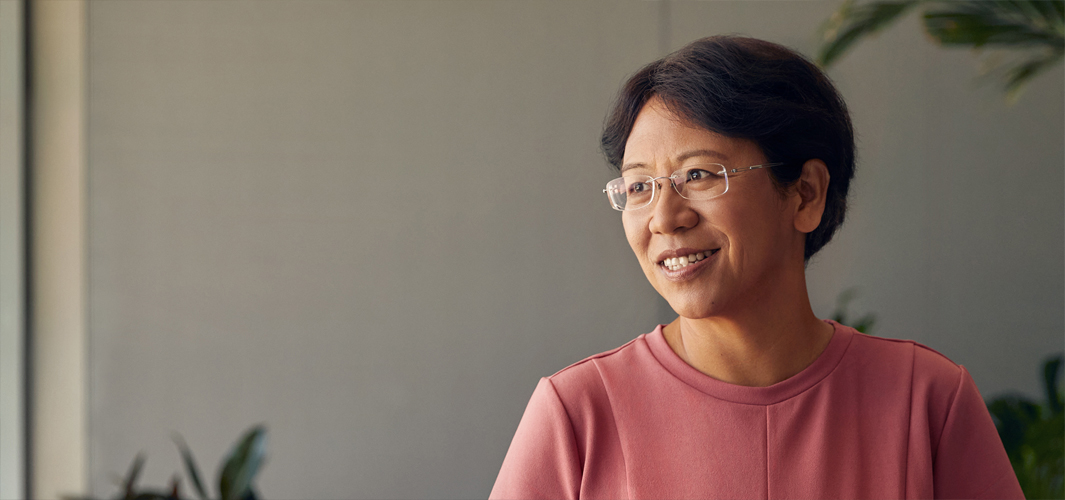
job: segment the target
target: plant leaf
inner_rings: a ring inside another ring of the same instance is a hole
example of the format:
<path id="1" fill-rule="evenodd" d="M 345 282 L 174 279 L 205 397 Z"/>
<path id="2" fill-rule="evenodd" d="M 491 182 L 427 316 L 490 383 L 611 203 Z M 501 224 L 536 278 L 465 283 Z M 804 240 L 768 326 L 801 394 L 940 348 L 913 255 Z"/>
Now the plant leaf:
<path id="1" fill-rule="evenodd" d="M 129 500 L 169 500 L 169 497 L 165 494 L 158 492 L 145 492 L 137 494 Z"/>
<path id="2" fill-rule="evenodd" d="M 927 33 L 943 45 L 966 45 L 978 48 L 987 45 L 1017 48 L 1048 48 L 1052 50 L 1062 50 L 1065 46 L 1065 34 L 1062 30 L 1063 20 L 1056 9 L 1049 9 L 1036 5 L 1049 2 L 1026 0 L 950 2 L 939 4 L 943 7 L 924 13 L 924 23 Z"/>
<path id="3" fill-rule="evenodd" d="M 877 2 L 855 6 L 854 0 L 847 0 L 822 26 L 820 30 L 823 42 L 817 56 L 817 62 L 824 68 L 832 64 L 858 41 L 884 28 L 921 1 L 919 0 L 903 0 L 892 2 Z"/>
<path id="4" fill-rule="evenodd" d="M 927 33 L 940 44 L 949 46 L 994 47 L 1006 48 L 1027 56 L 1006 67 L 1003 72 L 1007 101 L 1014 102 L 1021 93 L 1028 81 L 1060 61 L 1065 53 L 1065 2 L 1038 0 L 985 0 L 979 1 L 940 2 L 935 10 L 924 13 L 924 23 Z"/>
<path id="5" fill-rule="evenodd" d="M 1049 405 L 1050 411 L 1054 414 L 1061 413 L 1063 410 L 1062 396 L 1058 389 L 1058 377 L 1063 360 L 1063 355 L 1059 354 L 1052 357 L 1045 362 L 1043 367 L 1044 385 Z"/>
<path id="6" fill-rule="evenodd" d="M 134 490 L 136 482 L 140 474 L 146 459 L 144 453 L 140 452 L 135 457 L 132 463 L 124 481 L 123 489 L 127 500 L 134 498 Z"/>
<path id="7" fill-rule="evenodd" d="M 837 305 L 831 319 L 841 324 L 849 326 L 862 333 L 871 335 L 871 331 L 876 321 L 876 315 L 873 313 L 868 313 L 854 321 L 850 321 L 848 311 L 850 303 L 859 296 L 857 287 L 852 287 L 841 292 L 837 297 Z"/>
<path id="8" fill-rule="evenodd" d="M 1065 413 L 1058 413 L 1052 417 L 1035 422 L 1028 430 L 1022 450 L 1021 460 L 1014 462 L 1018 478 L 1026 498 L 1065 498 L 1065 445 Z"/>
<path id="9" fill-rule="evenodd" d="M 237 444 L 232 448 L 224 462 L 219 482 L 220 492 L 222 500 L 242 500 L 250 489 L 255 476 L 264 462 L 266 442 L 266 428 L 260 424 L 248 429 Z"/>
<path id="10" fill-rule="evenodd" d="M 1021 396 L 1013 395 L 1008 395 L 995 399 L 987 404 L 988 408 L 999 434 L 1006 452 L 1012 461 L 1019 460 L 1027 431 L 1030 426 L 1039 420 L 1040 414 L 1040 407 L 1033 402 Z"/>
<path id="11" fill-rule="evenodd" d="M 873 313 L 868 313 L 857 321 L 853 326 L 856 330 L 862 333 L 867 334 L 871 334 L 871 331 L 876 321 L 876 315 Z"/>
<path id="12" fill-rule="evenodd" d="M 180 500 L 180 477 L 177 473 L 171 478 L 170 489 L 168 496 L 167 495 L 168 500 Z"/>
<path id="13" fill-rule="evenodd" d="M 1043 57 L 1038 57 L 1034 58 L 1010 68 L 1006 72 L 1006 83 L 1005 88 L 1007 95 L 1007 100 L 1011 103 L 1015 101 L 1023 90 L 1028 81 L 1044 71 L 1062 60 L 1062 52 L 1056 52 Z"/>
<path id="14" fill-rule="evenodd" d="M 200 479 L 199 471 L 191 451 L 188 447 L 182 436 L 177 433 L 173 433 L 172 438 L 178 448 L 183 460 L 187 472 L 194 488 L 201 499 L 207 500 L 207 495 Z"/>

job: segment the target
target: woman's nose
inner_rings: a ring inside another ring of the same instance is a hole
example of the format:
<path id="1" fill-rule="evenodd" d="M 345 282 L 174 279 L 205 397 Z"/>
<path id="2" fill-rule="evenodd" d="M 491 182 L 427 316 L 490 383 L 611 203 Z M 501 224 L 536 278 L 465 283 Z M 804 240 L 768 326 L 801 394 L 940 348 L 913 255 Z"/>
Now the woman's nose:
<path id="1" fill-rule="evenodd" d="M 649 229 L 654 233 L 672 234 L 692 227 L 698 222 L 698 214 L 691 208 L 689 200 L 681 197 L 671 179 L 662 179 L 657 181 L 658 196 L 652 207 L 652 217 L 649 223 Z"/>

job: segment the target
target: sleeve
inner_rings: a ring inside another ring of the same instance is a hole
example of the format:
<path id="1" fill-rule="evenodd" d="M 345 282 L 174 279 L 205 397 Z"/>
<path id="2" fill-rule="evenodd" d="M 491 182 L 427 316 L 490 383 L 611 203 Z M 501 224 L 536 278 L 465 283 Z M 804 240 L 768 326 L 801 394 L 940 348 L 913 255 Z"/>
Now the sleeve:
<path id="1" fill-rule="evenodd" d="M 935 454 L 933 472 L 935 498 L 968 499 L 1024 499 L 1023 494 L 988 410 L 970 374 L 962 367 L 958 386 L 953 395 Z"/>
<path id="2" fill-rule="evenodd" d="M 543 377 L 536 388 L 520 422 L 489 498 L 494 499 L 576 499 L 580 490 L 581 473 L 575 437 L 570 419 L 551 381 Z"/>

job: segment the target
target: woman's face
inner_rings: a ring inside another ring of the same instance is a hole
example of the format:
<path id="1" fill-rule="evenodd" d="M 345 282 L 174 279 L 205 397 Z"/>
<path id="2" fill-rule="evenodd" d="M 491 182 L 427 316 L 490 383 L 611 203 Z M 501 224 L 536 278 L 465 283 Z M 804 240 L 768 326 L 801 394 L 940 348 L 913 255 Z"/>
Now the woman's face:
<path id="1" fill-rule="evenodd" d="M 774 186 L 766 169 L 758 169 L 729 175 L 729 189 L 724 195 L 708 200 L 692 201 L 680 197 L 667 180 L 659 180 L 659 188 L 652 205 L 623 213 L 622 217 L 627 238 L 649 281 L 680 316 L 692 319 L 726 315 L 740 307 L 756 306 L 760 298 L 773 289 L 775 280 L 797 261 L 801 270 L 804 234 L 795 228 L 796 196 L 783 196 Z M 752 141 L 721 136 L 678 119 L 656 98 L 652 98 L 639 113 L 626 144 L 622 171 L 655 176 L 667 176 L 685 166 L 700 163 L 720 163 L 731 169 L 763 164 L 766 159 L 758 146 Z M 678 269 L 667 268 L 663 259 L 702 253 L 703 259 Z"/>

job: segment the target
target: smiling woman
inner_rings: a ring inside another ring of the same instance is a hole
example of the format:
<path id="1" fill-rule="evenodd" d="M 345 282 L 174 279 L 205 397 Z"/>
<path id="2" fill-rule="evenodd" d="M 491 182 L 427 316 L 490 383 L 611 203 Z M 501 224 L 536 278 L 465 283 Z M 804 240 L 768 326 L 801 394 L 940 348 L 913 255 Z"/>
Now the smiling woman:
<path id="1" fill-rule="evenodd" d="M 1023 498 L 1017 482 L 976 386 L 966 370 L 921 344 L 865 336 L 845 326 L 815 317 L 806 292 L 805 262 L 828 242 L 843 220 L 854 163 L 854 141 L 846 106 L 827 78 L 802 56 L 773 43 L 741 37 L 712 37 L 698 41 L 638 71 L 625 85 L 604 129 L 602 144 L 608 160 L 621 174 L 603 190 L 622 219 L 627 239 L 647 279 L 679 315 L 676 320 L 611 351 L 590 357 L 540 381 L 522 418 L 491 495 L 495 498 Z"/>

